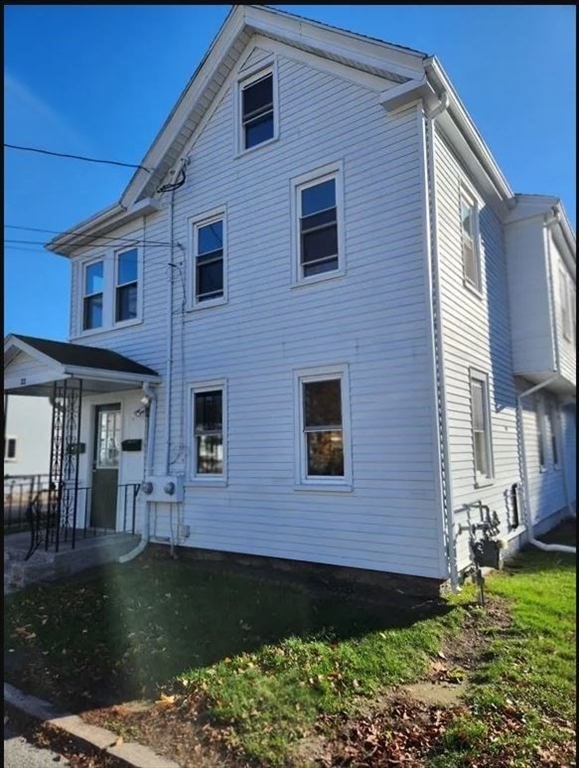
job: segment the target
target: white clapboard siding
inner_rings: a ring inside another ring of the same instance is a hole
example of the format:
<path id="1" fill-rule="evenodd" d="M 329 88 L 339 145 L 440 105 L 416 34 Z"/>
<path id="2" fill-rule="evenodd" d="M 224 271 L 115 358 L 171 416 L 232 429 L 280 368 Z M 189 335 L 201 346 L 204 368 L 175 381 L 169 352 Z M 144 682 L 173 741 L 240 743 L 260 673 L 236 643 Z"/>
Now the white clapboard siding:
<path id="1" fill-rule="evenodd" d="M 512 365 L 508 304 L 506 263 L 501 223 L 470 181 L 444 137 L 436 133 L 435 152 L 443 339 L 450 460 L 455 526 L 468 523 L 464 506 L 479 501 L 496 511 L 501 521 L 501 535 L 508 536 L 510 488 L 519 478 L 517 443 L 516 402 Z M 476 488 L 472 429 L 469 371 L 471 367 L 486 373 L 489 381 L 494 477 L 492 485 Z M 483 297 L 479 297 L 463 285 L 459 191 L 461 182 L 466 182 L 479 198 Z M 459 569 L 465 567 L 470 561 L 467 532 L 458 535 L 457 548 Z M 478 520 L 478 513 L 473 512 L 473 521 Z"/>
<path id="2" fill-rule="evenodd" d="M 553 282 L 553 295 L 555 307 L 555 320 L 560 372 L 567 380 L 575 384 L 576 380 L 576 341 L 573 336 L 572 327 L 569 334 L 564 334 L 562 308 L 562 283 L 564 279 L 572 285 L 573 293 L 576 293 L 575 279 L 569 271 L 559 250 L 554 242 L 550 233 L 550 246 L 551 266 Z M 570 318 L 573 310 L 569 305 L 568 309 Z"/>
<path id="3" fill-rule="evenodd" d="M 45 363 L 37 361 L 25 352 L 19 351 L 10 363 L 7 372 L 11 381 L 18 381 L 24 379 L 32 381 L 35 377 L 45 377 L 47 374 L 47 367 Z"/>
<path id="4" fill-rule="evenodd" d="M 426 309 L 419 120 L 415 106 L 389 117 L 379 103 L 378 92 L 300 62 L 297 58 L 278 56 L 279 140 L 236 158 L 235 153 L 234 87 L 228 87 L 191 149 L 186 184 L 174 194 L 174 262 L 182 266 L 189 294 L 191 270 L 183 249 L 189 249 L 189 219 L 222 206 L 227 206 L 228 304 L 181 313 L 181 281 L 174 272 L 174 336 L 169 471 L 190 473 L 189 385 L 224 378 L 228 386 L 227 486 L 187 485 L 183 508 L 158 504 L 151 510 L 154 536 L 165 540 L 180 522 L 190 526 L 190 536 L 178 543 L 205 548 L 297 559 L 433 577 L 445 576 L 435 484 L 432 373 L 429 364 L 429 329 Z M 295 490 L 294 369 L 346 363 L 349 369 L 353 491 L 339 492 Z M 314 285 L 291 288 L 291 249 L 290 179 L 335 161 L 343 162 L 346 275 Z M 166 375 L 168 249 L 146 248 L 144 262 L 144 312 L 142 325 L 80 338 L 77 342 L 112 348 Z M 167 437 L 165 384 L 159 390 L 155 471 L 164 472 Z M 143 230 L 147 240 L 168 240 L 167 209 L 169 195 L 163 196 L 164 211 L 147 217 Z"/>

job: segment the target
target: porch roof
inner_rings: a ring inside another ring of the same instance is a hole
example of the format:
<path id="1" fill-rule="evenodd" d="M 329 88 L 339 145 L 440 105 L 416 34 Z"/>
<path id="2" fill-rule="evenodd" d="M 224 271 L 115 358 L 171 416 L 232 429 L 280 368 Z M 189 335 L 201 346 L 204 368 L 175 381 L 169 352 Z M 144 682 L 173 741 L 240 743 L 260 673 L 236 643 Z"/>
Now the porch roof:
<path id="1" fill-rule="evenodd" d="M 144 382 L 157 383 L 162 379 L 154 370 L 116 352 L 107 349 L 20 335 L 12 334 L 5 339 L 4 356 L 5 394 L 12 394 L 50 396 L 54 382 L 68 380 L 67 386 L 78 386 L 78 382 L 82 381 L 84 392 L 105 392 L 139 387 Z M 28 364 L 23 369 L 19 364 L 18 357 L 22 352 L 25 356 Z"/>

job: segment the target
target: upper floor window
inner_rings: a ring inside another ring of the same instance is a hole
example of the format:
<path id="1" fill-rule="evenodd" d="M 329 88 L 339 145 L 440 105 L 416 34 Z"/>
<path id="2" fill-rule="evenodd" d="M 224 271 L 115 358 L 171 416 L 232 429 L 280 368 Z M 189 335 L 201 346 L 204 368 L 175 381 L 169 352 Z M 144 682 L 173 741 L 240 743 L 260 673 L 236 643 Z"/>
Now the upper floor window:
<path id="1" fill-rule="evenodd" d="M 16 438 L 12 437 L 6 437 L 4 441 L 4 461 L 15 461 L 17 457 L 17 442 Z"/>
<path id="2" fill-rule="evenodd" d="M 138 310 L 137 304 L 138 298 L 138 250 L 135 248 L 117 253 L 116 270 L 115 321 L 121 322 L 137 318 Z"/>
<path id="3" fill-rule="evenodd" d="M 104 261 L 101 260 L 84 265 L 84 278 L 83 283 L 84 287 L 83 298 L 83 330 L 89 330 L 102 327 L 103 323 L 104 268 Z"/>
<path id="4" fill-rule="evenodd" d="M 296 216 L 296 282 L 308 282 L 343 273 L 344 257 L 343 232 L 343 214 L 341 170 L 337 169 L 329 173 L 308 174 L 293 181 Z"/>
<path id="5" fill-rule="evenodd" d="M 241 83 L 241 130 L 242 134 L 241 149 L 246 150 L 273 139 L 276 133 L 274 98 L 274 75 L 271 70 L 266 73 L 261 72 Z"/>
<path id="6" fill-rule="evenodd" d="M 575 293 L 572 281 L 564 269 L 560 269 L 559 274 L 559 279 L 561 316 L 562 328 L 565 338 L 573 342 L 575 338 L 576 317 L 575 314 Z"/>
<path id="7" fill-rule="evenodd" d="M 460 203 L 461 232 L 463 271 L 466 284 L 478 292 L 482 292 L 482 286 L 478 229 L 478 207 L 475 199 L 461 188 Z"/>
<path id="8" fill-rule="evenodd" d="M 472 424 L 474 448 L 475 474 L 477 484 L 486 483 L 494 477 L 493 469 L 492 446 L 490 412 L 490 403 L 488 381 L 486 374 L 471 371 L 470 385 L 471 383 Z"/>
<path id="9" fill-rule="evenodd" d="M 224 423 L 224 397 L 225 387 L 222 382 L 205 386 L 194 387 L 192 391 L 193 399 L 193 430 L 194 434 L 193 471 L 194 478 L 203 477 L 223 479 L 225 474 L 224 439 L 225 432 Z"/>
<path id="10" fill-rule="evenodd" d="M 225 275 L 226 243 L 225 216 L 222 209 L 205 216 L 201 219 L 192 223 L 192 229 L 193 253 L 192 257 L 193 307 L 208 306 L 225 301 Z"/>

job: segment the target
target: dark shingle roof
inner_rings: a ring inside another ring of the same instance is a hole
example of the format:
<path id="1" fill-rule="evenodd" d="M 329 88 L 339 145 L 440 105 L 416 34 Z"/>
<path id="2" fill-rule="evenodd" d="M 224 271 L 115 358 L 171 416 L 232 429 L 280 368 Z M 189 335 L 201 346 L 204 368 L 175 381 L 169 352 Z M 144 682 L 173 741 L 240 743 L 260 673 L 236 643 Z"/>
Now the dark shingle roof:
<path id="1" fill-rule="evenodd" d="M 159 375 L 153 370 L 115 352 L 99 348 L 14 334 L 14 337 L 22 341 L 61 364 L 66 365 L 90 368 L 135 374 L 152 375 Z"/>

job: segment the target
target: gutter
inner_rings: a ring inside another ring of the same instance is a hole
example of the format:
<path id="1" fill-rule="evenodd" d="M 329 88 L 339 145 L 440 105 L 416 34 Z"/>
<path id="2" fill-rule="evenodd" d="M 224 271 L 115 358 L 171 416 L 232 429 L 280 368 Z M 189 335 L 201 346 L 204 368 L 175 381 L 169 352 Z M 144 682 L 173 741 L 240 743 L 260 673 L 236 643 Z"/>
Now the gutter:
<path id="1" fill-rule="evenodd" d="M 449 94 L 444 90 L 441 94 L 437 105 L 430 111 L 426 113 L 426 136 L 427 186 L 426 190 L 427 210 L 430 214 L 430 240 L 426 240 L 429 258 L 432 299 L 431 307 L 432 317 L 431 335 L 434 352 L 434 370 L 437 398 L 437 411 L 440 448 L 439 475 L 447 548 L 447 559 L 450 576 L 450 584 L 453 592 L 459 592 L 458 566 L 454 528 L 454 511 L 446 405 L 446 389 L 444 367 L 444 349 L 441 322 L 441 292 L 439 274 L 439 252 L 437 226 L 436 188 L 434 150 L 434 140 L 435 120 L 449 107 Z"/>
<path id="2" fill-rule="evenodd" d="M 150 407 L 147 420 L 147 442 L 144 475 L 145 479 L 153 474 L 154 456 L 154 451 L 156 430 L 157 396 L 156 391 L 149 382 L 145 382 L 142 387 L 145 397 L 149 399 Z M 125 554 L 120 556 L 118 562 L 122 564 L 129 562 L 138 556 L 146 547 L 150 538 L 150 503 L 145 502 L 145 507 L 143 519 L 143 527 L 139 544 L 132 550 Z"/>
<path id="3" fill-rule="evenodd" d="M 523 493 L 523 508 L 527 526 L 528 536 L 528 543 L 544 551 L 551 552 L 559 552 L 572 554 L 576 554 L 576 548 L 562 545 L 552 544 L 546 544 L 536 539 L 533 534 L 533 525 L 529 501 L 529 480 L 528 476 L 526 450 L 524 433 L 523 410 L 522 399 L 531 395 L 546 387 L 557 379 L 559 375 L 554 375 L 545 381 L 526 390 L 517 397 L 517 411 L 519 420 L 520 440 L 522 471 Z"/>

